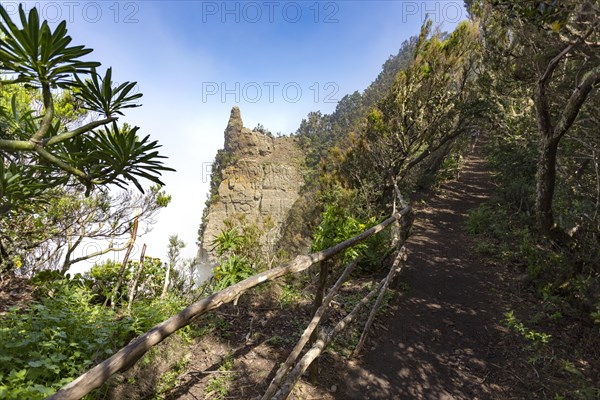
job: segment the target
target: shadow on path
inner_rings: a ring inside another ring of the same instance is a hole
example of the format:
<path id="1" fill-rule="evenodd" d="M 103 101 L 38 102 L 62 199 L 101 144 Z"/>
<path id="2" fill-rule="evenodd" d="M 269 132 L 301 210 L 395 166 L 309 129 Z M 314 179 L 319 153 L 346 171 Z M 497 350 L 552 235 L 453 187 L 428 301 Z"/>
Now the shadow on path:
<path id="1" fill-rule="evenodd" d="M 474 239 L 464 232 L 467 213 L 490 196 L 494 188 L 478 149 L 466 162 L 459 180 L 445 184 L 439 194 L 428 202 L 427 208 L 419 209 L 409 247 L 409 257 L 400 279 L 409 285 L 408 293 L 394 304 L 391 312 L 385 316 L 386 329 L 374 330 L 360 360 L 351 362 L 340 384 L 336 399 L 483 399 L 512 397 L 510 385 L 495 382 L 508 382 L 501 376 L 506 374 L 501 343 L 505 330 L 500 324 L 506 306 L 500 293 L 505 285 L 500 268 L 485 264 L 473 251 Z"/>

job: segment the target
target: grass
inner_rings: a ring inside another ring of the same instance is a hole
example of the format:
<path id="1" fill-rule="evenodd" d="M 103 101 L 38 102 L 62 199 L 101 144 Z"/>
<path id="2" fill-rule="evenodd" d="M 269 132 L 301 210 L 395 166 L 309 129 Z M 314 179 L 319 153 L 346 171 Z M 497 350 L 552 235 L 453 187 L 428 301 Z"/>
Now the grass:
<path id="1" fill-rule="evenodd" d="M 298 304 L 300 300 L 302 300 L 304 296 L 303 296 L 300 285 L 293 284 L 285 284 L 281 286 L 281 292 L 278 299 L 279 304 L 281 308 L 291 308 Z"/>
<path id="2" fill-rule="evenodd" d="M 514 311 L 510 310 L 504 314 L 505 318 L 504 323 L 508 328 L 514 331 L 524 338 L 534 346 L 538 348 L 549 343 L 551 338 L 551 335 L 541 332 L 539 332 L 527 327 L 514 315 Z"/>
<path id="3" fill-rule="evenodd" d="M 228 338 L 231 336 L 232 324 L 222 316 L 215 312 L 208 313 L 199 318 L 198 321 L 193 324 L 193 328 L 190 332 L 191 336 L 197 338 L 209 334 L 215 333 L 224 338 Z"/>
<path id="4" fill-rule="evenodd" d="M 176 386 L 179 375 L 183 373 L 189 363 L 190 357 L 189 353 L 183 357 L 175 362 L 175 363 L 168 372 L 162 375 L 161 376 L 157 386 L 156 393 L 154 397 L 155 400 L 163 399 L 162 393 L 164 393 L 172 389 Z"/>
<path id="5" fill-rule="evenodd" d="M 351 330 L 343 333 L 333 340 L 329 346 L 332 351 L 340 355 L 345 358 L 350 357 L 358 342 L 360 338 L 361 332 L 359 328 L 356 327 Z"/>
<path id="6" fill-rule="evenodd" d="M 268 345 L 279 346 L 285 343 L 289 343 L 290 341 L 289 337 L 288 339 L 278 335 L 275 335 L 271 337 L 266 341 L 266 343 L 270 344 Z"/>
<path id="7" fill-rule="evenodd" d="M 205 388 L 204 392 L 206 400 L 223 400 L 228 396 L 231 385 L 235 378 L 235 374 L 230 370 L 233 368 L 234 362 L 232 355 L 228 354 L 223 361 L 221 365 L 212 378 L 208 382 Z"/>

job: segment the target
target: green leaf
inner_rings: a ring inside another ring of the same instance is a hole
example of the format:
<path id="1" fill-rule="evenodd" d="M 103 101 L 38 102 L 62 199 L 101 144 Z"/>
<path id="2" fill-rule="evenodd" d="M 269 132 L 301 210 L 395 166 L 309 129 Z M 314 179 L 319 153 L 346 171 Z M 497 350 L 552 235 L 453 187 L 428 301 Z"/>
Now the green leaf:
<path id="1" fill-rule="evenodd" d="M 78 86 L 80 90 L 74 94 L 84 102 L 84 108 L 109 116 L 115 115 L 123 115 L 122 109 L 138 107 L 141 105 L 135 103 L 136 100 L 142 97 L 142 93 L 132 94 L 131 93 L 138 83 L 134 82 L 126 82 L 116 87 L 113 87 L 112 76 L 112 68 L 108 68 L 103 78 L 99 82 L 99 75 L 93 67 L 91 73 L 91 78 L 84 82 L 79 77 L 75 77 Z"/>
<path id="2" fill-rule="evenodd" d="M 38 86 L 43 82 L 48 81 L 52 86 L 65 84 L 64 80 L 69 75 L 62 75 L 65 71 L 85 74 L 90 72 L 91 65 L 99 66 L 99 63 L 83 62 L 77 59 L 93 51 L 82 46 L 67 47 L 71 40 L 67 33 L 65 21 L 61 22 L 53 33 L 46 20 L 40 24 L 38 11 L 34 6 L 27 17 L 21 4 L 18 12 L 23 29 L 19 29 L 13 22 L 4 8 L 0 6 L 0 14 L 4 22 L 0 27 L 5 37 L 0 43 L 0 56 L 5 70 L 19 74 L 19 78 L 10 82 L 28 82 Z"/>
<path id="3" fill-rule="evenodd" d="M 41 361 L 30 361 L 26 364 L 33 368 L 37 368 L 42 366 L 45 365 L 45 362 Z"/>

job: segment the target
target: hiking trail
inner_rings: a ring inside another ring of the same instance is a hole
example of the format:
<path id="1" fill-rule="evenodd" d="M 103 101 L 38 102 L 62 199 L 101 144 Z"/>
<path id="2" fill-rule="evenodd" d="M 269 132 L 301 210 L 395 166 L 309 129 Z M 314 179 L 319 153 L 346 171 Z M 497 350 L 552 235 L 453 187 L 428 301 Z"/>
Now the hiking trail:
<path id="1" fill-rule="evenodd" d="M 477 207 L 491 196 L 494 188 L 490 175 L 480 154 L 481 142 L 473 153 L 469 155 L 458 179 L 444 184 L 439 192 L 432 197 L 423 208 L 418 207 L 412 235 L 408 243 L 408 260 L 400 275 L 401 282 L 408 287 L 407 293 L 392 301 L 392 310 L 380 320 L 380 325 L 369 334 L 370 341 L 365 347 L 359 360 L 349 361 L 336 395 L 336 399 L 484 399 L 510 396 L 512 378 L 506 370 L 507 362 L 502 353 L 506 329 L 500 322 L 508 306 L 501 295 L 507 291 L 507 284 L 503 269 L 485 262 L 474 250 L 476 239 L 464 232 L 468 211 Z"/>

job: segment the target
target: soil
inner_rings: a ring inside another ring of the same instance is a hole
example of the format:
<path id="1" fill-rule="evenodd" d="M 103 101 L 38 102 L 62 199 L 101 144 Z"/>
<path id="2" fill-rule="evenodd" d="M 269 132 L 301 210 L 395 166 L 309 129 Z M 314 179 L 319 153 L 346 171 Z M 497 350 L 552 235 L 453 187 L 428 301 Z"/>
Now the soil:
<path id="1" fill-rule="evenodd" d="M 31 300 L 33 291 L 26 278 L 16 276 L 12 274 L 0 275 L 0 316 L 6 314 L 10 308 L 15 307 L 19 309 L 24 308 Z"/>

